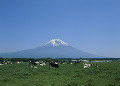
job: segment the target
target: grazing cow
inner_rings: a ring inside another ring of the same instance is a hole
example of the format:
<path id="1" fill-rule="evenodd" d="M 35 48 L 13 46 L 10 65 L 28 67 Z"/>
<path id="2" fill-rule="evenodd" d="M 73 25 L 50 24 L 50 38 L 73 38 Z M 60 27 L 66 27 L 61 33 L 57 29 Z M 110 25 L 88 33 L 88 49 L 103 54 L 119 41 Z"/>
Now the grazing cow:
<path id="1" fill-rule="evenodd" d="M 13 64 L 15 62 L 8 61 L 4 64 Z"/>
<path id="2" fill-rule="evenodd" d="M 40 66 L 42 66 L 46 65 L 46 63 L 40 63 Z"/>
<path id="3" fill-rule="evenodd" d="M 75 60 L 74 65 L 79 64 L 80 64 L 80 61 L 76 61 Z"/>
<path id="4" fill-rule="evenodd" d="M 38 62 L 34 62 L 38 64 L 40 62 L 36 61 Z"/>
<path id="5" fill-rule="evenodd" d="M 92 65 L 90 64 L 83 63 L 83 68 L 88 68 Z"/>
<path id="6" fill-rule="evenodd" d="M 88 67 L 93 66 L 98 67 L 97 64 L 89 64 L 83 63 L 83 68 L 90 68 Z"/>
<path id="7" fill-rule="evenodd" d="M 24 63 L 21 61 L 17 61 L 18 64 Z"/>
<path id="8" fill-rule="evenodd" d="M 59 68 L 59 66 L 57 62 L 52 62 L 54 61 L 50 62 L 49 63 L 49 69 L 51 65 L 51 67 Z"/>
<path id="9" fill-rule="evenodd" d="M 34 66 L 38 65 L 34 62 L 29 61 L 30 68 L 31 67 L 37 68 Z"/>
<path id="10" fill-rule="evenodd" d="M 74 62 L 80 64 L 80 61 L 76 61 Z"/>
<path id="11" fill-rule="evenodd" d="M 91 66 L 98 67 L 98 65 L 96 64 L 91 64 Z"/>
<path id="12" fill-rule="evenodd" d="M 3 65 L 5 63 L 1 62 L 0 65 Z"/>

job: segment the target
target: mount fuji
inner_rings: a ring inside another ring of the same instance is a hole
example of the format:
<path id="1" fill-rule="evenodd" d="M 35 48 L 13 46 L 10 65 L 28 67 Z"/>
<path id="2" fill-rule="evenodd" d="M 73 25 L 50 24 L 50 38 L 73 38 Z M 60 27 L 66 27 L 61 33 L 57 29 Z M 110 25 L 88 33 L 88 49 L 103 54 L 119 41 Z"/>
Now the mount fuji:
<path id="1" fill-rule="evenodd" d="M 101 57 L 99 56 L 85 52 L 84 52 L 73 47 L 69 45 L 63 41 L 59 39 L 52 39 L 51 41 L 42 46 L 32 49 L 25 50 L 14 52 L 4 53 L 0 53 L 0 57 L 5 57 L 20 58 L 90 58 Z"/>

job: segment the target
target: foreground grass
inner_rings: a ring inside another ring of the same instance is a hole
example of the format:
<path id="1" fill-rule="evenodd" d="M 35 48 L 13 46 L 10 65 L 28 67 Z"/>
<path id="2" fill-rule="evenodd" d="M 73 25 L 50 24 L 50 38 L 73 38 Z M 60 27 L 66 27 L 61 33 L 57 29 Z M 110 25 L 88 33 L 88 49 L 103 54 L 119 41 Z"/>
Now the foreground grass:
<path id="1" fill-rule="evenodd" d="M 0 66 L 0 86 L 120 86 L 120 62 L 104 62 L 100 63 L 95 63 L 99 66 L 98 68 L 94 67 L 92 67 L 84 69 L 82 65 L 82 64 L 73 65 L 69 64 L 62 64 L 58 65 L 61 67 L 59 69 L 53 68 L 49 69 L 48 64 L 47 65 L 42 67 L 38 65 L 37 64 L 38 68 L 34 69 L 34 68 L 29 67 L 28 63 L 18 64 L 17 63 L 13 64 L 9 64 Z"/>

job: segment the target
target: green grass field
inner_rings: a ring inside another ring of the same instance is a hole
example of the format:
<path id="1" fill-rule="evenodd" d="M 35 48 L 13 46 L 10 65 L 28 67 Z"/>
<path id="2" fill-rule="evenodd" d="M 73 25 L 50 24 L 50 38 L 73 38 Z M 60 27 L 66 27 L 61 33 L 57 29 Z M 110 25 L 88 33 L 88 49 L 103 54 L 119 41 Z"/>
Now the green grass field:
<path id="1" fill-rule="evenodd" d="M 35 69 L 30 67 L 27 62 L 25 63 L 19 64 L 16 63 L 12 64 L 8 64 L 2 65 L 0 67 L 0 86 L 120 86 L 120 62 L 102 62 L 96 63 L 94 64 L 98 64 L 99 67 L 92 67 L 84 69 L 82 63 L 75 66 L 76 65 L 66 64 L 59 64 L 60 68 L 49 68 L 48 64 L 42 67 L 43 66 L 36 65 L 39 67 Z"/>

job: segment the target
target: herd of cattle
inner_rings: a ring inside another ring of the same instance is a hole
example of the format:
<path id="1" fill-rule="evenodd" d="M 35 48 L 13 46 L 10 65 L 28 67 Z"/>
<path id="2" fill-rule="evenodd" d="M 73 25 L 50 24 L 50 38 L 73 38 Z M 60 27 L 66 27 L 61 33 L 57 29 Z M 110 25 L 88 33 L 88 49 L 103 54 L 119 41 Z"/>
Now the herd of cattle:
<path id="1" fill-rule="evenodd" d="M 85 63 L 78 61 L 73 62 L 69 61 L 67 62 L 59 62 L 59 64 L 74 64 L 74 65 L 78 64 L 82 64 L 83 66 L 83 68 L 89 68 L 91 66 L 98 67 L 98 65 L 96 64 L 91 64 Z M 41 66 L 47 65 L 46 62 L 41 61 L 43 62 L 39 62 L 29 61 L 29 66 L 34 68 L 38 68 L 37 65 L 39 64 Z M 50 62 L 49 63 L 49 68 L 53 67 L 58 68 L 59 68 L 59 66 L 57 62 L 52 61 Z M 13 64 L 16 62 L 9 61 L 5 61 L 7 62 L 0 62 L 0 65 L 9 64 Z M 21 64 L 24 62 L 21 61 L 17 61 L 16 63 Z"/>

